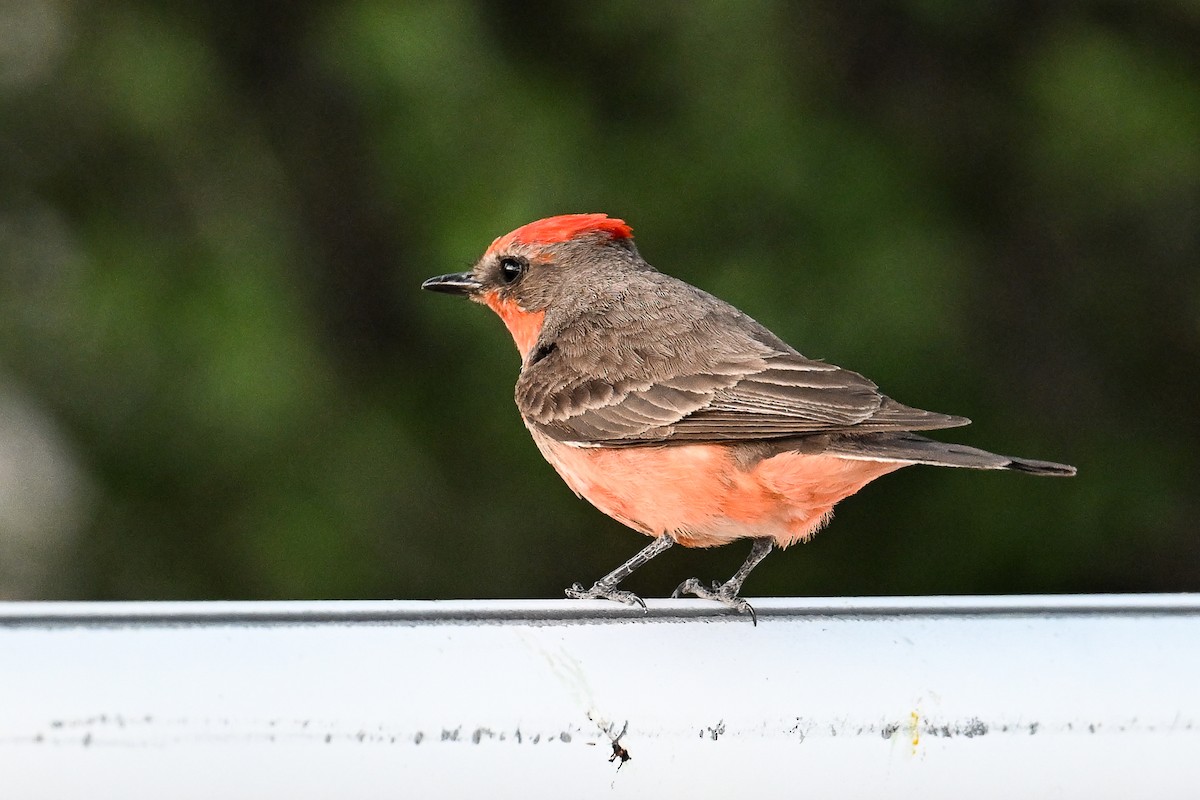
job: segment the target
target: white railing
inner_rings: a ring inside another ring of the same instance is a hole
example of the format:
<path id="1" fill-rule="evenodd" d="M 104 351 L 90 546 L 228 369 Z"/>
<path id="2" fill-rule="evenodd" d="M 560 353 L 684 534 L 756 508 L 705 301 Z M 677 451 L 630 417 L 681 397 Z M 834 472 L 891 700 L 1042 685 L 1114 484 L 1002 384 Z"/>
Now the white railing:
<path id="1" fill-rule="evenodd" d="M 648 614 L 603 602 L 525 601 L 0 604 L 0 798 L 508 798 L 698 798 L 969 797 L 1191 798 L 1200 796 L 1200 595 L 771 599 L 757 599 L 758 626 L 699 601 L 651 601 Z"/>

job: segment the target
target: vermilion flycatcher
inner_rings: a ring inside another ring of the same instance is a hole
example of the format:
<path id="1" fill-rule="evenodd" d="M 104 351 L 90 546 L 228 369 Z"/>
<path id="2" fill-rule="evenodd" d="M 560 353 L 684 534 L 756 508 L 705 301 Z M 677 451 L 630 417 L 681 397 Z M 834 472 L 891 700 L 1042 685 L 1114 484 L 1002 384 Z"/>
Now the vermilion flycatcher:
<path id="1" fill-rule="evenodd" d="M 470 272 L 430 278 L 424 289 L 464 295 L 493 309 L 508 326 L 522 358 L 515 402 L 538 448 L 572 490 L 615 519 L 655 540 L 588 590 L 577 583 L 565 592 L 571 598 L 604 598 L 645 606 L 639 597 L 616 586 L 634 570 L 675 544 L 708 548 L 746 537 L 754 541 L 749 557 L 730 580 L 708 588 L 692 577 L 673 592 L 713 599 L 744 613 L 754 611 L 738 594 L 747 575 L 772 549 L 808 539 L 830 518 L 834 505 L 876 478 L 911 464 L 1013 470 L 1040 475 L 1073 476 L 1072 466 L 999 455 L 971 447 L 932 440 L 912 432 L 968 425 L 968 419 L 908 407 L 880 393 L 875 383 L 854 372 L 805 357 L 743 312 L 695 287 L 655 270 L 640 257 L 627 224 L 602 214 L 570 214 L 531 222 L 494 241 Z"/>

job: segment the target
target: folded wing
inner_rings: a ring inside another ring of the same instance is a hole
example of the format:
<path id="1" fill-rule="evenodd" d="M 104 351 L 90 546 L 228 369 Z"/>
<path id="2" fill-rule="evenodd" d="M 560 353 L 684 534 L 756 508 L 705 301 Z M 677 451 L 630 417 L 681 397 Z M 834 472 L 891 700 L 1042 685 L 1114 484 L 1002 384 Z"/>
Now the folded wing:
<path id="1" fill-rule="evenodd" d="M 564 373 L 561 364 L 548 363 L 542 370 L 528 368 L 517 385 L 518 403 L 528 423 L 555 439 L 584 445 L 611 446 L 766 439 L 840 431 L 928 430 L 969 424 L 967 419 L 907 407 L 881 394 L 875 384 L 857 373 L 788 352 L 767 352 L 730 356 L 696 370 L 678 369 L 687 359 L 673 359 L 641 378 L 628 375 L 585 379 Z"/>

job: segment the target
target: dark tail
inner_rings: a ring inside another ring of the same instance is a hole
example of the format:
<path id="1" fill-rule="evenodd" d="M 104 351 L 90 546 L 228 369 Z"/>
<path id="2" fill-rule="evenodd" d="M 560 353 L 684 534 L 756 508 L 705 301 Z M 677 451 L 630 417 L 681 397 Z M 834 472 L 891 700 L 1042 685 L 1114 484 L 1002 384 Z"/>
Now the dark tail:
<path id="1" fill-rule="evenodd" d="M 856 435 L 848 434 L 832 439 L 826 452 L 853 459 L 895 461 L 952 467 L 982 469 L 1007 469 L 1036 475 L 1055 476 L 1072 476 L 1076 474 L 1076 467 L 1053 462 L 1005 456 L 964 445 L 940 442 L 914 433 L 900 432 Z"/>

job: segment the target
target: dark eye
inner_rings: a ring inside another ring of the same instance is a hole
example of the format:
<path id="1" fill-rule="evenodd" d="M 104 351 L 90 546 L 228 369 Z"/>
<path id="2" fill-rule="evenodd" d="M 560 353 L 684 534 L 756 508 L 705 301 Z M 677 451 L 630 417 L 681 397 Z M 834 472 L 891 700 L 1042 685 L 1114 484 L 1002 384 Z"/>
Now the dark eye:
<path id="1" fill-rule="evenodd" d="M 511 256 L 501 258 L 499 263 L 500 269 L 500 277 L 506 283 L 512 283 L 518 279 L 523 273 L 526 267 L 526 263 L 523 259 Z"/>

